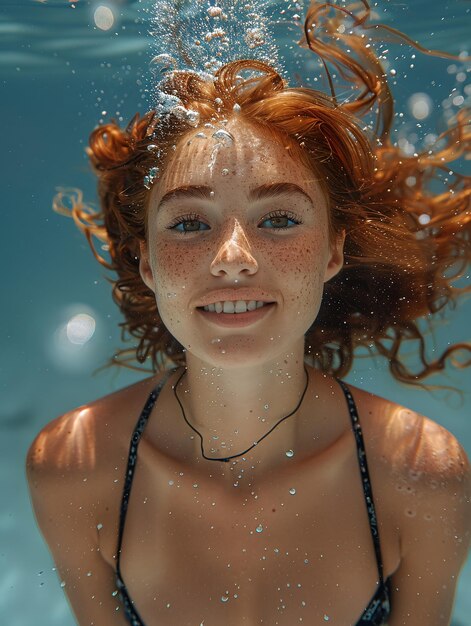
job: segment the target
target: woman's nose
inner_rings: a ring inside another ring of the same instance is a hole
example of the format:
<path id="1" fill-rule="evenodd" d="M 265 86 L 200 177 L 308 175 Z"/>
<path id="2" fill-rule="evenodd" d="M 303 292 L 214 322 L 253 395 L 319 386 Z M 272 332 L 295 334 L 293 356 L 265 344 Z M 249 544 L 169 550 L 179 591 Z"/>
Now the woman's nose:
<path id="1" fill-rule="evenodd" d="M 258 269 L 258 265 L 255 259 L 251 253 L 251 246 L 243 229 L 237 219 L 233 225 L 225 236 L 217 251 L 217 253 L 211 264 L 211 272 L 215 275 L 219 275 L 222 271 L 229 275 L 236 274 L 245 271 L 249 273 L 255 273 Z"/>

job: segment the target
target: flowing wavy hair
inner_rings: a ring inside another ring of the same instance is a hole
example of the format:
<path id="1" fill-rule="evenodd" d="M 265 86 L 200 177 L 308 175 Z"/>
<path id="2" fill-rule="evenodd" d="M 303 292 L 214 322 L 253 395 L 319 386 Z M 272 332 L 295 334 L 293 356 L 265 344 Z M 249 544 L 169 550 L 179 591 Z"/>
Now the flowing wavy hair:
<path id="1" fill-rule="evenodd" d="M 448 305 L 454 306 L 459 296 L 470 291 L 471 286 L 452 286 L 466 271 L 471 257 L 471 177 L 454 173 L 443 194 L 430 191 L 442 171 L 450 175 L 448 163 L 469 152 L 471 141 L 470 109 L 462 108 L 434 144 L 419 154 L 406 155 L 390 141 L 394 103 L 384 68 L 363 32 L 373 29 L 374 39 L 402 40 L 428 55 L 457 58 L 444 52 L 426 50 L 395 29 L 369 23 L 370 9 L 366 0 L 344 7 L 313 1 L 307 13 L 300 45 L 318 55 L 326 69 L 331 95 L 306 87 L 291 87 L 269 64 L 254 60 L 238 60 L 222 66 L 211 79 L 191 71 L 171 71 L 159 85 L 162 92 L 179 98 L 183 107 L 199 115 L 198 127 L 236 116 L 291 146 L 291 152 L 317 176 L 328 201 L 330 237 L 345 228 L 344 269 L 326 284 L 319 314 L 305 337 L 305 359 L 327 373 L 343 378 L 351 369 L 357 347 L 386 358 L 392 375 L 401 382 L 423 385 L 421 380 L 445 368 L 448 358 L 457 368 L 471 365 L 453 357 L 458 350 L 471 352 L 471 343 L 454 344 L 432 361 L 426 355 L 426 333 L 418 327 L 421 320 L 429 324 Z M 80 190 L 60 190 L 54 200 L 54 210 L 71 216 L 86 237 L 97 260 L 118 276 L 111 281 L 113 298 L 123 314 L 122 339 L 129 335 L 139 340 L 133 348 L 119 349 L 107 363 L 149 371 L 135 363 L 150 365 L 150 371 L 160 371 L 168 364 L 185 364 L 185 349 L 162 324 L 153 292 L 143 283 L 139 271 L 139 242 L 146 239 L 146 216 L 150 192 L 143 180 L 154 166 L 164 170 L 178 144 L 196 128 L 181 115 L 181 109 L 164 117 L 152 110 L 143 116 L 136 114 L 124 130 L 113 120 L 94 129 L 87 152 L 98 179 L 99 211 L 84 203 Z M 351 87 L 357 88 L 356 98 L 339 104 L 326 62 L 330 62 Z M 408 369 L 399 350 L 404 341 L 418 340 L 419 371 Z M 95 249 L 92 237 L 99 239 L 110 254 L 107 262 Z M 376 127 L 365 126 L 363 117 L 376 107 Z"/>

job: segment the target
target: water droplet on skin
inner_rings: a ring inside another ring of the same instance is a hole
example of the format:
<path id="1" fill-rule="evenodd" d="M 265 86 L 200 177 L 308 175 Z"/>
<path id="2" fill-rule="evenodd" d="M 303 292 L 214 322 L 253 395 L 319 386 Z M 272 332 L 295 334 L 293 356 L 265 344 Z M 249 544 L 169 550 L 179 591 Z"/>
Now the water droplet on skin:
<path id="1" fill-rule="evenodd" d="M 194 136 L 197 138 L 205 138 L 206 140 L 207 136 L 204 132 L 199 132 Z"/>
<path id="2" fill-rule="evenodd" d="M 329 621 L 329 619 L 330 619 L 328 615 L 324 614 L 324 621 Z"/>
<path id="3" fill-rule="evenodd" d="M 222 176 L 227 176 L 229 174 L 229 170 L 226 168 L 224 168 L 221 172 Z"/>
<path id="4" fill-rule="evenodd" d="M 263 527 L 260 523 L 260 525 L 256 527 L 256 532 L 259 533 L 263 532 Z"/>
<path id="5" fill-rule="evenodd" d="M 99 523 L 96 527 L 97 527 L 97 530 L 101 530 L 103 528 L 103 524 Z"/>
<path id="6" fill-rule="evenodd" d="M 66 586 L 66 582 L 65 581 L 61 581 L 60 585 L 62 588 Z"/>
<path id="7" fill-rule="evenodd" d="M 174 481 L 173 480 L 169 480 L 168 483 L 171 487 L 174 483 Z"/>
<path id="8" fill-rule="evenodd" d="M 231 146 L 233 143 L 234 138 L 233 137 L 229 132 L 223 129 L 219 129 L 212 134 L 212 137 L 217 140 L 222 142 L 223 145 L 227 146 Z"/>
<path id="9" fill-rule="evenodd" d="M 229 599 L 229 597 L 223 595 L 222 597 L 221 595 L 221 601 L 223 602 L 227 602 Z"/>
<path id="10" fill-rule="evenodd" d="M 175 293 L 167 293 L 167 298 L 172 298 L 177 296 L 177 294 Z"/>
<path id="11" fill-rule="evenodd" d="M 290 490 L 289 488 L 289 492 L 291 495 L 295 495 L 296 494 L 296 490 L 295 488 L 291 488 Z"/>
<path id="12" fill-rule="evenodd" d="M 264 406 L 264 410 L 265 408 L 267 410 L 269 407 L 268 403 L 267 405 L 266 403 Z"/>
<path id="13" fill-rule="evenodd" d="M 290 449 L 291 450 L 286 451 L 286 453 L 285 453 L 287 457 L 292 458 L 294 455 L 294 451 Z"/>
<path id="14" fill-rule="evenodd" d="M 211 344 L 213 344 L 221 342 L 221 339 L 219 338 L 215 338 L 211 340 Z"/>

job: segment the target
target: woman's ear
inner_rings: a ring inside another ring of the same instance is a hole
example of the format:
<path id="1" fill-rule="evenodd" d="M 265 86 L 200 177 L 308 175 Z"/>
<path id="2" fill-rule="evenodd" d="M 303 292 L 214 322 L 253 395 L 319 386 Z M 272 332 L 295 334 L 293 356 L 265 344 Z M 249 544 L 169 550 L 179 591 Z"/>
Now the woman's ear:
<path id="1" fill-rule="evenodd" d="M 154 282 L 153 276 L 152 269 L 149 262 L 149 258 L 147 245 L 145 241 L 139 241 L 140 254 L 139 267 L 139 271 L 142 279 L 145 284 L 150 289 L 155 293 Z"/>
<path id="2" fill-rule="evenodd" d="M 343 267 L 344 263 L 344 254 L 343 252 L 346 233 L 345 229 L 341 229 L 343 230 L 338 234 L 334 243 L 331 247 L 330 255 L 330 259 L 327 266 L 324 279 L 324 282 L 326 282 L 338 274 Z"/>

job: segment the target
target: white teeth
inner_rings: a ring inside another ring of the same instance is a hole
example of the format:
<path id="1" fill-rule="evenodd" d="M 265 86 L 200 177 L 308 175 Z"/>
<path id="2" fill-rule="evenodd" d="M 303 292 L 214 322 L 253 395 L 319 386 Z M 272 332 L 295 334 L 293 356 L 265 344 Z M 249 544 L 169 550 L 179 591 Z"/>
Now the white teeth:
<path id="1" fill-rule="evenodd" d="M 231 314 L 238 313 L 244 313 L 248 311 L 252 311 L 257 308 L 261 308 L 265 304 L 267 304 L 262 301 L 253 301 L 238 301 L 234 302 L 230 301 L 218 302 L 204 306 L 204 310 L 211 312 L 222 313 L 222 312 Z"/>

